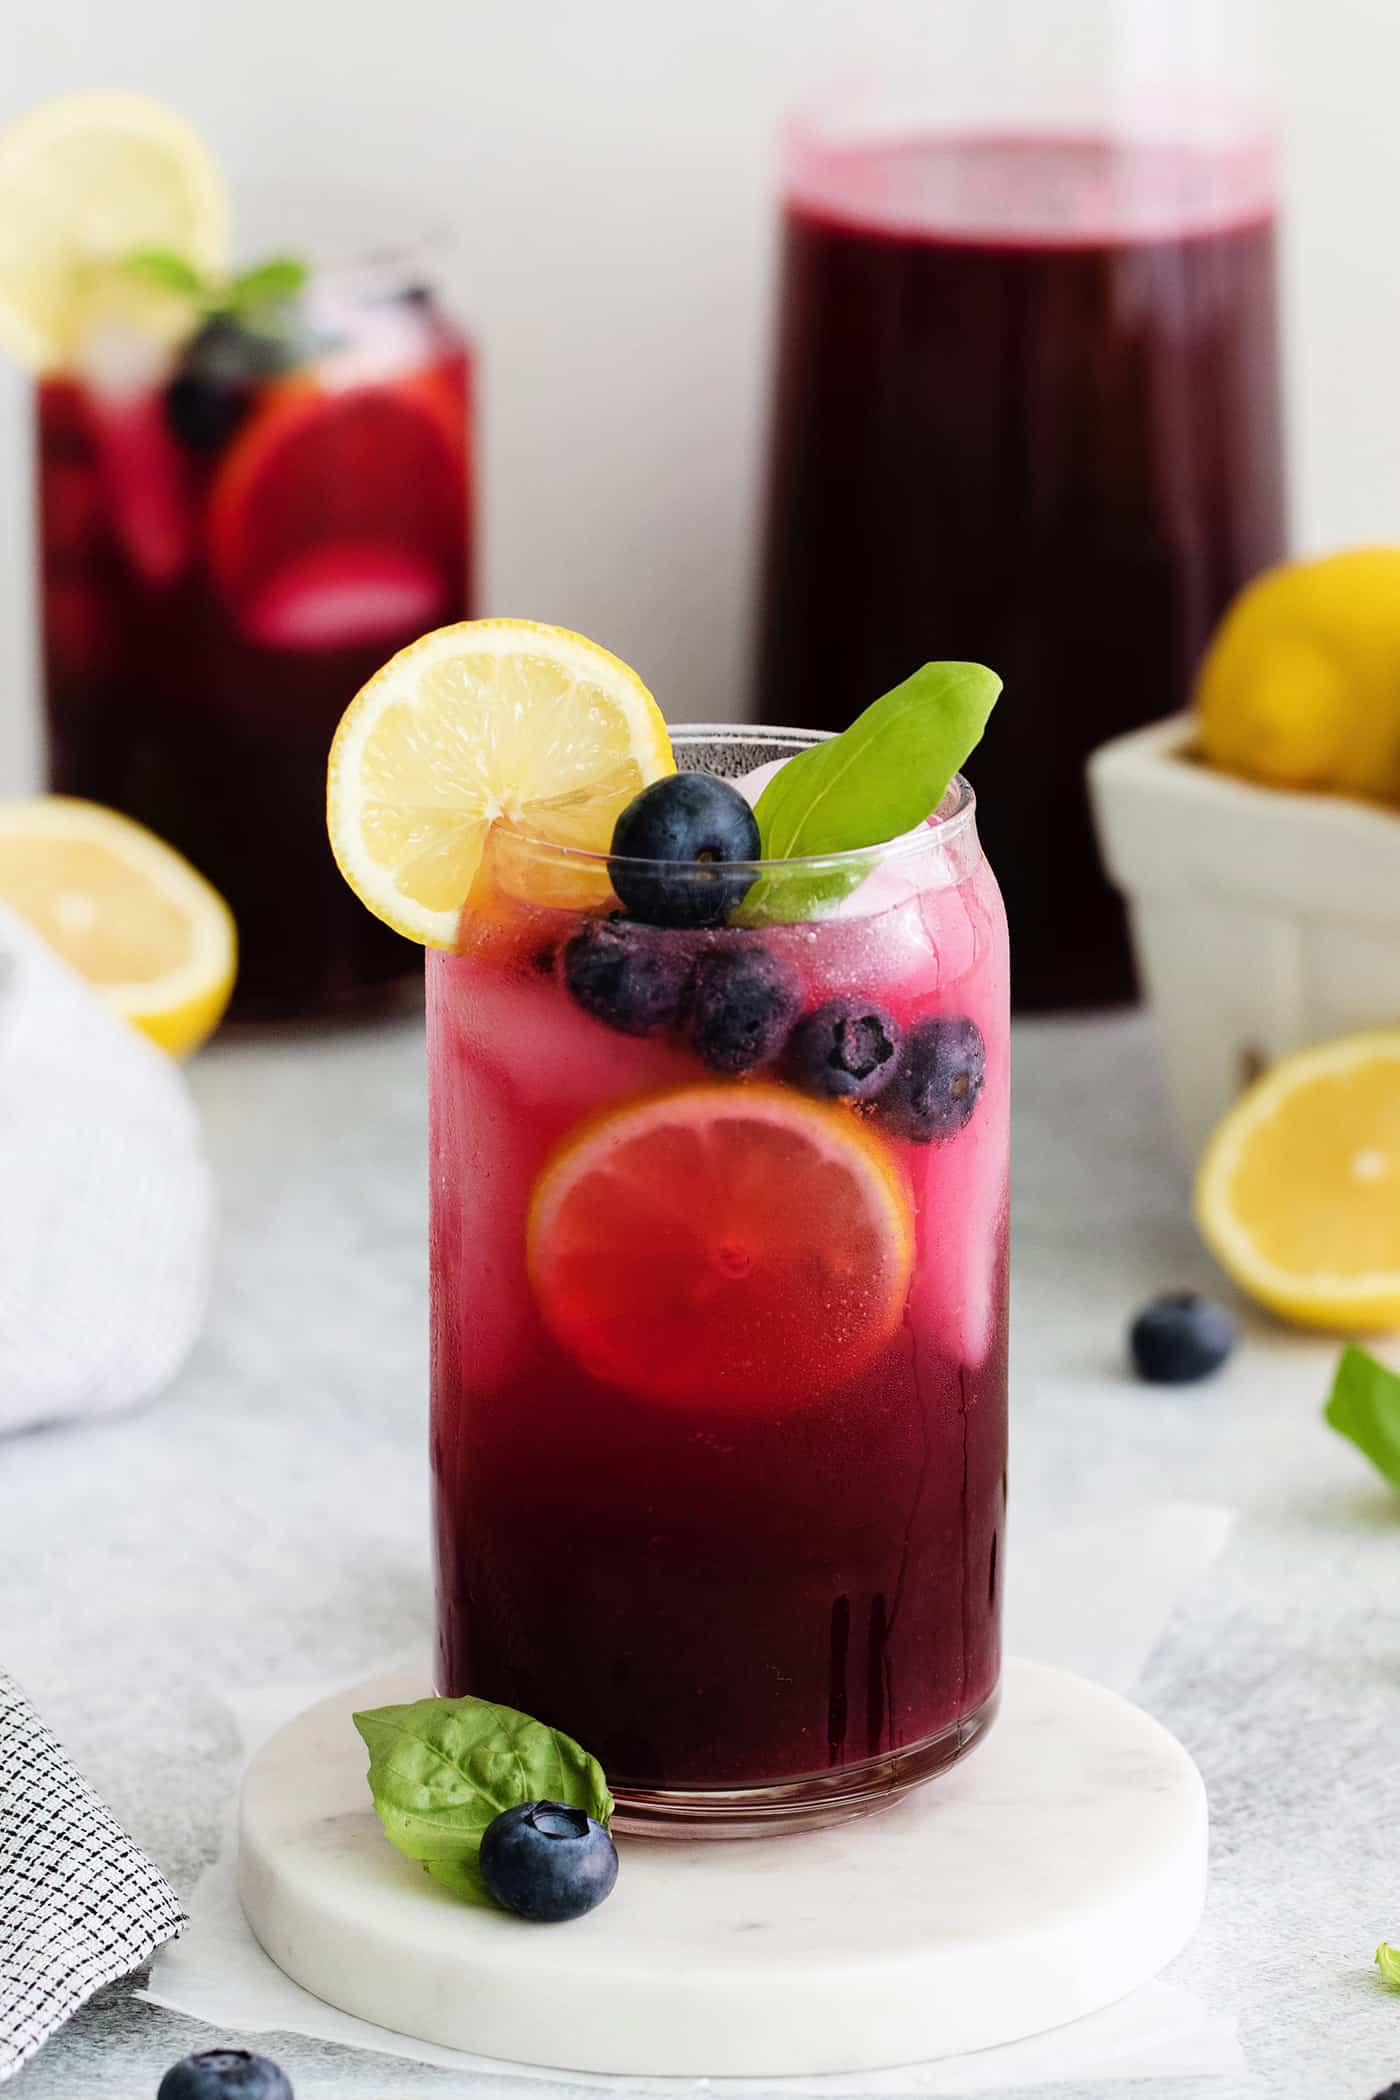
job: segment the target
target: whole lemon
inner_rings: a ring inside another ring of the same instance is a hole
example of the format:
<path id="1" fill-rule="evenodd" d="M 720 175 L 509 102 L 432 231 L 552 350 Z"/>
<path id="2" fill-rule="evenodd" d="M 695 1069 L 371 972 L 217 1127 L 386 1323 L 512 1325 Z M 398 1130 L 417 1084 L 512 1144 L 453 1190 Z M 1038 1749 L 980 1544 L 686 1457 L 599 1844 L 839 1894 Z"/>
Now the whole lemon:
<path id="1" fill-rule="evenodd" d="M 1196 682 L 1200 752 L 1214 766 L 1273 785 L 1347 793 L 1400 803 L 1400 547 L 1377 545 L 1277 567 L 1256 578 L 1233 602 L 1207 651 Z"/>

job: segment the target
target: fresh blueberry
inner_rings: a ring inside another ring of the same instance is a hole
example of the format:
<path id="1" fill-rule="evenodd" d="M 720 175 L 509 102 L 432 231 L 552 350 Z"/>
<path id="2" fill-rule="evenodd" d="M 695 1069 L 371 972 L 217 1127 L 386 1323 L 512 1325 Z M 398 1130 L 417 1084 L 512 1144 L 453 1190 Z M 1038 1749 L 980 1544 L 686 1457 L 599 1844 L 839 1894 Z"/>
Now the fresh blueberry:
<path id="1" fill-rule="evenodd" d="M 653 783 L 630 802 L 617 819 L 612 838 L 611 880 L 625 907 L 635 918 L 658 925 L 695 928 L 720 925 L 743 899 L 755 879 L 752 873 L 722 865 L 756 861 L 762 848 L 753 810 L 735 787 L 713 775 L 680 772 Z M 674 873 L 655 866 L 638 866 L 636 862 L 677 863 Z"/>
<path id="2" fill-rule="evenodd" d="M 801 989 L 793 968 L 757 943 L 746 939 L 742 945 L 715 949 L 701 960 L 696 970 L 691 998 L 691 1025 L 694 1047 L 700 1058 L 713 1069 L 733 1077 L 774 1062 L 781 1053 L 801 1004 Z"/>
<path id="3" fill-rule="evenodd" d="M 187 2056 L 166 2072 L 158 2089 L 157 2100 L 293 2100 L 291 2085 L 278 2064 L 264 2057 L 244 2050 L 216 2049 Z"/>
<path id="4" fill-rule="evenodd" d="M 789 1041 L 788 1058 L 793 1077 L 808 1090 L 839 1099 L 869 1101 L 881 1093 L 895 1074 L 901 1041 L 901 1029 L 889 1013 L 875 1003 L 849 996 L 830 999 L 801 1020 Z"/>
<path id="5" fill-rule="evenodd" d="M 534 1922 L 564 1922 L 590 1912 L 611 1893 L 618 1875 L 617 1852 L 607 1829 L 581 1810 L 549 1801 L 535 1801 L 504 1811 L 487 1827 L 480 1846 L 480 1871 L 489 1892 L 502 1907 Z"/>
<path id="6" fill-rule="evenodd" d="M 296 345 L 286 337 L 253 331 L 226 314 L 212 316 L 191 340 L 165 393 L 165 415 L 172 432 L 188 449 L 205 454 L 219 450 L 231 437 L 253 407 L 260 384 L 296 362 Z"/>
<path id="7" fill-rule="evenodd" d="M 1236 1339 L 1235 1323 L 1227 1308 L 1192 1291 L 1159 1295 L 1136 1315 L 1128 1335 L 1130 1352 L 1137 1374 L 1145 1381 L 1162 1385 L 1196 1382 L 1216 1372 L 1230 1356 Z"/>
<path id="8" fill-rule="evenodd" d="M 662 930 L 620 917 L 589 919 L 567 942 L 563 951 L 563 977 L 573 1000 L 594 1018 L 622 1033 L 640 1037 L 674 1026 L 686 1004 L 692 961 L 684 946 Z"/>
<path id="9" fill-rule="evenodd" d="M 896 1134 L 917 1143 L 941 1142 L 953 1137 L 971 1121 L 985 1081 L 986 1047 L 980 1030 L 970 1018 L 922 1020 L 906 1033 L 894 1078 L 880 1095 L 879 1114 Z"/>

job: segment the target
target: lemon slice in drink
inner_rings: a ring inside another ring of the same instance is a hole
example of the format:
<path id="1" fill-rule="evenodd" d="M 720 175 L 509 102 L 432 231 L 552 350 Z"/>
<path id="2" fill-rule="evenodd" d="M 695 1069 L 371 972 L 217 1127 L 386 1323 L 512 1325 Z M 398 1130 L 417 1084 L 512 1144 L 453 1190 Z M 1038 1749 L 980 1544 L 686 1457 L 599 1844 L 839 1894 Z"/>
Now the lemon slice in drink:
<path id="1" fill-rule="evenodd" d="M 570 631 L 520 620 L 494 619 L 461 623 L 434 631 L 401 651 L 363 687 L 341 721 L 330 754 L 327 809 L 331 846 L 345 879 L 372 913 L 423 946 L 451 947 L 494 820 L 566 846 L 606 852 L 617 815 L 642 788 L 675 768 L 661 710 L 636 674 L 606 650 Z"/>
<path id="2" fill-rule="evenodd" d="M 116 288 L 114 265 L 136 250 L 169 251 L 205 274 L 228 267 L 229 215 L 218 169 L 197 134 L 176 114 L 141 96 L 98 92 L 64 97 L 36 108 L 0 136 L 0 342 L 32 370 L 63 369 L 80 348 L 96 302 L 115 293 L 124 315 L 161 331 L 169 318 L 159 296 L 144 295 L 151 312 L 134 312 L 135 290 Z"/>
<path id="3" fill-rule="evenodd" d="M 660 1402 L 710 1413 L 802 1402 L 858 1377 L 896 1334 L 903 1314 L 914 1254 L 913 1205 L 889 1147 L 842 1108 L 811 1102 L 783 1086 L 759 1082 L 735 1086 L 707 1083 L 629 1101 L 570 1132 L 546 1164 L 533 1193 L 527 1228 L 529 1274 L 537 1302 L 554 1335 L 594 1376 Z"/>
<path id="4" fill-rule="evenodd" d="M 236 936 L 232 915 L 221 897 L 178 853 L 145 828 L 108 808 L 73 798 L 49 796 L 0 804 L 0 902 L 24 917 L 53 949 L 95 988 L 108 1005 L 177 1058 L 187 1056 L 215 1028 L 228 1003 L 236 971 Z"/>
<path id="5" fill-rule="evenodd" d="M 1351 1333 L 1400 1327 L 1400 1030 L 1348 1037 L 1284 1059 L 1234 1105 L 1210 1141 L 1198 1175 L 1194 1207 L 1203 1236 L 1221 1264 L 1243 1289 L 1284 1318 L 1306 1326 Z"/>

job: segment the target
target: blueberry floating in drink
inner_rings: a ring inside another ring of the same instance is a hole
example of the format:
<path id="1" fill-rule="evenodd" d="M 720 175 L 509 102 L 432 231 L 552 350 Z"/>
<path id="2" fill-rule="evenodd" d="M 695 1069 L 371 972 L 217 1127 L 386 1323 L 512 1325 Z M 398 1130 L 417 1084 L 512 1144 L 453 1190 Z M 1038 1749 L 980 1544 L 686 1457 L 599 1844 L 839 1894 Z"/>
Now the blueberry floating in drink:
<path id="1" fill-rule="evenodd" d="M 742 901 L 754 882 L 752 872 L 729 864 L 754 862 L 760 855 L 760 836 L 755 816 L 746 799 L 728 781 L 702 773 L 676 773 L 644 789 L 619 816 L 612 837 L 611 878 L 620 898 L 632 916 L 658 925 L 690 928 L 721 925 Z M 664 866 L 633 866 L 632 861 L 675 864 L 673 873 Z"/>

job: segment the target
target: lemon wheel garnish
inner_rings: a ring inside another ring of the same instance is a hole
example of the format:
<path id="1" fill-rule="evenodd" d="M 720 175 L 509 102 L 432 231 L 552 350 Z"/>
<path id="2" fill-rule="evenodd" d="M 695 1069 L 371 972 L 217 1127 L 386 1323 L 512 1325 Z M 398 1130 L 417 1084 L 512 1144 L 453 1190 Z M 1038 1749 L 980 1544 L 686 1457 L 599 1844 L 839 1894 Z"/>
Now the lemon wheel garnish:
<path id="1" fill-rule="evenodd" d="M 113 266 L 137 250 L 160 250 L 176 254 L 202 273 L 220 273 L 228 266 L 229 216 L 219 170 L 199 137 L 185 121 L 156 102 L 132 94 L 98 93 L 67 96 L 40 106 L 0 135 L 0 342 L 29 367 L 42 371 L 63 368 L 78 353 L 97 300 L 112 293 Z"/>
<path id="2" fill-rule="evenodd" d="M 1288 1057 L 1256 1084 L 1228 1113 L 1210 1141 L 1199 1171 L 1194 1202 L 1199 1228 L 1215 1256 L 1240 1287 L 1285 1319 L 1307 1326 L 1350 1333 L 1400 1327 L 1400 1030 L 1353 1036 Z"/>
<path id="3" fill-rule="evenodd" d="M 234 918 L 219 894 L 178 853 L 141 825 L 101 805 L 55 796 L 0 804 L 0 903 L 13 909 L 120 1014 L 174 1056 L 185 1057 L 214 1029 L 227 1006 L 237 968 Z"/>
<path id="4" fill-rule="evenodd" d="M 451 948 L 493 821 L 564 846 L 606 852 L 617 815 L 644 786 L 675 769 L 661 710 L 636 674 L 609 652 L 567 630 L 520 620 L 495 619 L 461 623 L 434 631 L 400 652 L 360 690 L 339 725 L 329 758 L 327 812 L 332 849 L 346 881 L 370 910 L 405 936 L 424 945 Z"/>

